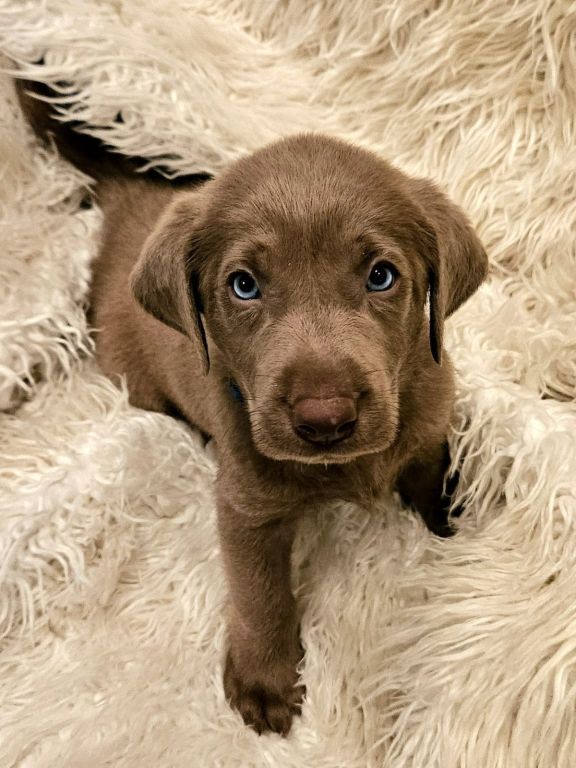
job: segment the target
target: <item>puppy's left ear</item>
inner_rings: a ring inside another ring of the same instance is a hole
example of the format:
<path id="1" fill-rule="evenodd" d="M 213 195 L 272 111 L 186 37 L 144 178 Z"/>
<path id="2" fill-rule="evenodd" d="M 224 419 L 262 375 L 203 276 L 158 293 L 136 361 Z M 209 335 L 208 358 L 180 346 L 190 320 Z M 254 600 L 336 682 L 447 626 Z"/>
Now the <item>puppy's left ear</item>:
<path id="1" fill-rule="evenodd" d="M 139 258 L 130 276 L 131 290 L 138 303 L 150 314 L 168 326 L 189 337 L 195 347 L 204 375 L 209 371 L 208 345 L 201 318 L 201 304 L 198 292 L 198 273 L 203 254 L 199 234 L 199 223 L 205 199 L 204 187 L 202 190 L 178 194 L 168 206 L 145 243 Z"/>
<path id="2" fill-rule="evenodd" d="M 424 254 L 428 263 L 430 292 L 430 346 L 435 361 L 440 364 L 442 352 L 444 320 L 450 315 L 476 291 L 488 274 L 488 258 L 482 245 L 463 212 L 446 197 L 434 184 L 427 180 L 413 179 L 410 185 L 419 206 L 434 231 L 437 247 Z"/>

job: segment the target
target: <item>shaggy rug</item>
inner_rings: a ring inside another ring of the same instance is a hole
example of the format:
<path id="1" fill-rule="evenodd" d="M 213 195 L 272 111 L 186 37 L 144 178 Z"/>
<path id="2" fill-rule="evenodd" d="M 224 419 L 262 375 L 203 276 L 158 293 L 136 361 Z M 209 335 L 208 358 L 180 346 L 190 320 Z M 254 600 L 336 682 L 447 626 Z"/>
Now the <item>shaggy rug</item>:
<path id="1" fill-rule="evenodd" d="M 303 525 L 294 555 L 296 591 L 302 604 L 307 702 L 288 739 L 255 735 L 225 703 L 221 684 L 226 590 L 217 546 L 212 489 L 216 462 L 197 434 L 167 417 L 137 410 L 95 367 L 83 305 L 98 237 L 99 213 L 79 206 L 88 180 L 35 142 L 18 111 L 7 73 L 0 81 L 1 232 L 0 269 L 0 767 L 5 768 L 161 768 L 277 766 L 281 768 L 572 768 L 576 763 L 576 8 L 570 0 L 170 0 L 0 0 L 0 46 L 30 77 L 71 81 L 81 93 L 80 120 L 122 152 L 142 155 L 176 173 L 220 169 L 231 159 L 281 135 L 303 130 L 321 130 L 365 144 L 409 172 L 433 176 L 468 212 L 491 255 L 491 280 L 449 323 L 448 345 L 458 370 L 458 397 L 451 440 L 466 508 L 453 540 L 438 541 L 394 498 L 370 511 L 338 505 Z"/>

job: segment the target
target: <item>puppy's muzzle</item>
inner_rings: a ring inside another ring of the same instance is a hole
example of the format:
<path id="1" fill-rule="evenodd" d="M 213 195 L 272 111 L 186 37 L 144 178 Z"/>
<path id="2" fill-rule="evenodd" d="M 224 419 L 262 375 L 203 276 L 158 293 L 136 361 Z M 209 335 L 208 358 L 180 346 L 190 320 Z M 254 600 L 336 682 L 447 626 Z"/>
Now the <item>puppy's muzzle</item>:
<path id="1" fill-rule="evenodd" d="M 356 402 L 352 397 L 335 397 L 323 398 L 307 397 L 299 400 L 292 406 L 291 417 L 293 429 L 297 436 L 306 442 L 321 446 L 326 446 L 342 442 L 351 436 L 355 431 L 357 420 Z"/>

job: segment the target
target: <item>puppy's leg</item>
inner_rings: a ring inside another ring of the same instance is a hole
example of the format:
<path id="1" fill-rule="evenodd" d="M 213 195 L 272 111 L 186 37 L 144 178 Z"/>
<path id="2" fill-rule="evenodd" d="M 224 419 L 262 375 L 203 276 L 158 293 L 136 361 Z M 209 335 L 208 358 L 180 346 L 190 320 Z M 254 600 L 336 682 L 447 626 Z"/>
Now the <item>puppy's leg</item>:
<path id="1" fill-rule="evenodd" d="M 298 682 L 296 667 L 302 657 L 295 603 L 290 587 L 290 556 L 295 523 L 287 521 L 277 521 L 250 528 L 246 514 L 234 508 L 233 504 L 220 500 L 218 518 L 221 545 L 229 583 L 231 610 L 229 622 L 229 646 L 224 675 L 224 687 L 227 698 L 243 717 L 244 721 L 259 733 L 269 730 L 285 735 L 289 732 L 293 715 L 299 713 L 304 689 Z"/>
<path id="2" fill-rule="evenodd" d="M 404 502 L 410 504 L 416 508 L 421 515 L 428 529 L 435 534 L 442 537 L 450 537 L 454 531 L 449 522 L 448 515 L 451 498 L 458 481 L 457 476 L 449 477 L 445 493 L 444 488 L 445 476 L 450 463 L 450 456 L 447 442 L 443 441 L 439 445 L 430 447 L 425 453 L 411 460 L 401 472 L 397 480 L 397 488 Z"/>

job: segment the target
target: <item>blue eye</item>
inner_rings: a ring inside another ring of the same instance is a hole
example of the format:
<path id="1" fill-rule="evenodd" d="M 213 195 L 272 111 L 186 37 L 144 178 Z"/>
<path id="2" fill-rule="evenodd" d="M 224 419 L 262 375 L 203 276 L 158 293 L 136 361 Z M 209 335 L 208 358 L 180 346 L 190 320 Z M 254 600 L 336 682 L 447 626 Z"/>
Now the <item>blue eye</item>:
<path id="1" fill-rule="evenodd" d="M 369 291 L 381 291 L 379 292 L 390 290 L 396 282 L 397 274 L 396 270 L 391 265 L 384 261 L 378 261 L 371 269 L 366 286 Z"/>
<path id="2" fill-rule="evenodd" d="M 257 283 L 253 276 L 249 273 L 245 271 L 239 271 L 232 274 L 229 281 L 233 292 L 237 298 L 245 301 L 252 300 L 259 298 L 261 294 Z"/>

